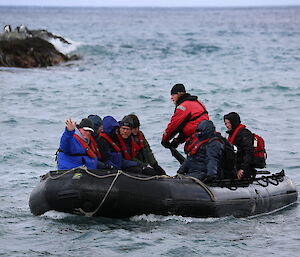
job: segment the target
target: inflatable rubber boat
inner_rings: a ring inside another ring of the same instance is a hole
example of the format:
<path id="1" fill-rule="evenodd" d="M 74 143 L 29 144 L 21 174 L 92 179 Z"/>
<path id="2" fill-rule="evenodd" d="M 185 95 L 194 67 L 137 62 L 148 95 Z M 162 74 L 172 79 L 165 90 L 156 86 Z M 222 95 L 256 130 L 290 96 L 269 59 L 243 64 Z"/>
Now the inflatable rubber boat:
<path id="1" fill-rule="evenodd" d="M 40 182 L 30 195 L 29 204 L 31 212 L 35 215 L 41 215 L 50 210 L 88 216 L 98 216 L 114 218 L 124 218 L 144 214 L 169 215 L 177 215 L 193 217 L 217 217 L 228 216 L 243 217 L 272 212 L 296 203 L 298 195 L 296 187 L 290 178 L 286 176 L 283 170 L 278 173 L 260 176 L 251 180 L 220 180 L 206 184 L 192 177 L 184 176 L 149 176 L 110 170 L 89 170 L 84 167 L 80 167 L 69 170 L 59 171 L 51 171 L 41 177 Z"/>

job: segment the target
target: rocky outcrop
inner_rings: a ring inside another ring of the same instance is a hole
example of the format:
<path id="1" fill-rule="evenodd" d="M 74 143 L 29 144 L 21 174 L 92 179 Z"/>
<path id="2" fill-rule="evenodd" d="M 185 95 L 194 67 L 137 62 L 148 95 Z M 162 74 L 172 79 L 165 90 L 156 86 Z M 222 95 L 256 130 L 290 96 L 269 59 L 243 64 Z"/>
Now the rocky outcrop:
<path id="1" fill-rule="evenodd" d="M 20 67 L 25 68 L 40 67 L 44 67 L 56 65 L 65 62 L 78 59 L 77 55 L 69 56 L 65 55 L 57 50 L 54 45 L 47 41 L 54 38 L 59 40 L 66 44 L 70 44 L 68 41 L 45 30 L 39 30 L 29 31 L 25 26 L 17 29 L 11 32 L 10 26 L 5 26 L 4 31 L 0 35 L 0 66 L 9 67 Z"/>

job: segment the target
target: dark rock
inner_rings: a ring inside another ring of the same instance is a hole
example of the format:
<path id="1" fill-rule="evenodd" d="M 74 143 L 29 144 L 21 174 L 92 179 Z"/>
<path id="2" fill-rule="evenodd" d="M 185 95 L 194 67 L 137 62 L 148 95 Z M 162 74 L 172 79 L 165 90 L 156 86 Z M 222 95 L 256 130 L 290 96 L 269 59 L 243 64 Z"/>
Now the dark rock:
<path id="1" fill-rule="evenodd" d="M 0 34 L 0 66 L 29 68 L 36 67 L 44 67 L 56 65 L 63 62 L 80 59 L 78 55 L 67 56 L 57 50 L 52 43 L 52 41 L 59 40 L 63 45 L 68 45 L 72 44 L 62 37 L 51 33 L 46 30 L 30 30 L 24 25 L 18 26 L 13 31 L 10 25 L 5 25 L 3 30 Z"/>
<path id="2" fill-rule="evenodd" d="M 0 41 L 0 66 L 11 67 L 20 67 L 25 68 L 40 67 L 44 67 L 56 65 L 60 63 L 65 62 L 72 59 L 72 60 L 76 59 L 74 56 L 70 57 L 67 56 L 58 51 L 52 44 L 42 38 L 32 37 L 33 38 L 16 39 L 4 40 Z"/>

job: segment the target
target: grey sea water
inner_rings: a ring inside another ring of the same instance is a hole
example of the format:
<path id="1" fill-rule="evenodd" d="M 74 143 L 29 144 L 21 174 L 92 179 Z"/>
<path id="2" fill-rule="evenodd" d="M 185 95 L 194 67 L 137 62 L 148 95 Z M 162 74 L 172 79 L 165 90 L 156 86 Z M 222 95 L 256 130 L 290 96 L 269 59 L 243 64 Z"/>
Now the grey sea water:
<path id="1" fill-rule="evenodd" d="M 77 121 L 90 114 L 111 115 L 118 119 L 134 111 L 141 119 L 142 128 L 159 162 L 169 175 L 175 175 L 179 164 L 160 144 L 161 135 L 175 109 L 169 98 L 170 87 L 176 83 L 184 83 L 189 92 L 198 96 L 205 104 L 218 130 L 224 133 L 223 115 L 231 111 L 238 111 L 248 128 L 265 137 L 268 155 L 268 169 L 277 172 L 284 169 L 300 189 L 300 137 L 300 7 L 276 8 L 174 8 L 48 8 L 0 7 L 0 28 L 9 23 L 14 27 L 24 23 L 31 29 L 45 29 L 71 40 L 74 44 L 69 49 L 82 56 L 82 60 L 54 67 L 35 69 L 0 68 L 0 179 L 0 256 L 252 256 L 299 256 L 300 246 L 300 212 L 298 204 L 269 215 L 239 219 L 231 217 L 212 219 L 185 218 L 177 216 L 139 216 L 123 220 L 81 217 L 55 212 L 50 212 L 38 218 L 31 214 L 28 205 L 29 194 L 39 182 L 39 176 L 56 168 L 54 159 L 65 120 L 70 117 Z"/>

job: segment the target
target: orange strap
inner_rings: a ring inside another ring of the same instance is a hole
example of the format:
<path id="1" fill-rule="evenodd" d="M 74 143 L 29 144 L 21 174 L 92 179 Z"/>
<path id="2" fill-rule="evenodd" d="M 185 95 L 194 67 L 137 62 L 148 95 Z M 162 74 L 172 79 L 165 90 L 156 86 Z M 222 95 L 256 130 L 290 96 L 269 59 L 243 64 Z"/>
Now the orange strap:
<path id="1" fill-rule="evenodd" d="M 196 154 L 201 145 L 209 141 L 211 139 L 209 138 L 201 141 L 199 141 L 199 140 L 192 144 L 190 148 L 190 150 L 188 154 L 188 155 L 192 155 Z"/>
<path id="2" fill-rule="evenodd" d="M 104 138 L 107 142 L 111 144 L 114 149 L 118 152 L 121 152 L 121 150 L 119 146 L 110 138 L 108 134 L 104 133 L 101 133 L 100 136 Z"/>
<path id="3" fill-rule="evenodd" d="M 97 156 L 99 160 L 101 159 L 101 155 L 98 147 L 96 142 L 95 141 L 94 137 L 92 135 L 90 138 L 90 146 L 93 151 Z"/>
<path id="4" fill-rule="evenodd" d="M 85 150 L 87 155 L 92 158 L 95 158 L 96 156 L 94 152 L 89 146 L 81 137 L 76 134 L 74 134 L 74 136 L 79 142 L 83 147 Z"/>
<path id="5" fill-rule="evenodd" d="M 232 144 L 234 144 L 235 139 L 238 133 L 241 129 L 246 127 L 245 125 L 241 124 L 239 124 L 239 125 L 235 130 L 233 134 L 228 136 L 228 141 Z"/>

